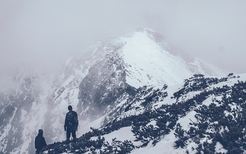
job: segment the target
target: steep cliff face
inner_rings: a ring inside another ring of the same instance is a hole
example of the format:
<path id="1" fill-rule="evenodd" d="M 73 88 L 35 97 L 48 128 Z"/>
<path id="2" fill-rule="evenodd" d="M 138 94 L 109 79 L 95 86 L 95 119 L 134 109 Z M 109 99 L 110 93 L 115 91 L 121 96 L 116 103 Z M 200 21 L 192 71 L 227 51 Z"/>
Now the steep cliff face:
<path id="1" fill-rule="evenodd" d="M 98 61 L 97 63 L 90 68 L 88 73 L 85 77 L 80 84 L 80 90 L 79 97 L 80 105 L 79 107 L 80 111 L 87 111 L 81 116 L 85 117 L 89 117 L 94 118 L 98 116 L 103 113 L 107 107 L 113 103 L 120 95 L 122 95 L 129 86 L 126 82 L 126 74 L 123 61 L 118 54 L 113 52 L 114 53 L 107 53 L 103 59 Z M 97 113 L 97 115 L 94 114 Z"/>

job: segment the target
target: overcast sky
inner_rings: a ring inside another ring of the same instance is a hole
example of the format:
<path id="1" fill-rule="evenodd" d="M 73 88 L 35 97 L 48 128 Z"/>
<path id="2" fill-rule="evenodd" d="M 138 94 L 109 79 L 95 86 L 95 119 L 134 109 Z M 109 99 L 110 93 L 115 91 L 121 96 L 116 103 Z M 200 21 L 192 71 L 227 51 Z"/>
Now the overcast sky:
<path id="1" fill-rule="evenodd" d="M 140 28 L 148 27 L 162 34 L 165 40 L 174 52 L 201 58 L 221 68 L 231 72 L 245 72 L 246 42 L 246 0 L 143 0 L 0 0 L 0 77 L 7 76 L 19 69 L 35 70 L 48 73 L 58 68 L 69 56 L 78 54 L 83 52 L 85 48 L 100 40 L 105 40 L 122 35 Z"/>

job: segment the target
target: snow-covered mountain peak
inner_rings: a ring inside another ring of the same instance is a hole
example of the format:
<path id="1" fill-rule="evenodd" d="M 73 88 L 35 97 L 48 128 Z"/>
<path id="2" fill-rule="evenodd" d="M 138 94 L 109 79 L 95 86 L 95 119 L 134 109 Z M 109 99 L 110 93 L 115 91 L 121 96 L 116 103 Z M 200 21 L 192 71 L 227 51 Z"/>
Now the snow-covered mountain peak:
<path id="1" fill-rule="evenodd" d="M 171 53 L 164 44 L 161 34 L 147 28 L 136 31 L 127 35 L 114 39 L 108 42 L 101 42 L 100 44 L 96 44 L 95 48 L 91 52 L 91 56 L 86 60 L 90 62 L 88 69 L 99 63 L 104 63 L 112 63 L 112 60 L 117 61 L 123 62 L 124 70 L 126 75 L 125 77 L 126 83 L 136 88 L 144 86 L 153 86 L 159 88 L 166 84 L 170 86 L 174 85 L 181 84 L 185 78 L 189 78 L 191 75 L 199 73 L 207 75 L 218 75 L 220 71 L 211 65 L 199 59 L 195 58 L 191 61 L 187 61 L 180 57 Z M 102 71 L 106 72 L 108 70 L 102 70 Z M 112 70 L 111 72 L 116 70 Z"/>
<path id="2" fill-rule="evenodd" d="M 126 66 L 127 74 L 126 79 L 129 84 L 137 88 L 146 85 L 150 85 L 160 87 L 164 85 L 162 84 L 167 84 L 171 85 L 181 83 L 185 77 L 186 78 L 192 74 L 184 60 L 178 57 L 173 56 L 166 50 L 155 40 L 153 35 L 149 31 L 143 30 L 145 31 L 141 31 L 135 32 L 131 35 L 118 39 L 124 44 L 120 50 L 120 54 L 123 58 Z"/>

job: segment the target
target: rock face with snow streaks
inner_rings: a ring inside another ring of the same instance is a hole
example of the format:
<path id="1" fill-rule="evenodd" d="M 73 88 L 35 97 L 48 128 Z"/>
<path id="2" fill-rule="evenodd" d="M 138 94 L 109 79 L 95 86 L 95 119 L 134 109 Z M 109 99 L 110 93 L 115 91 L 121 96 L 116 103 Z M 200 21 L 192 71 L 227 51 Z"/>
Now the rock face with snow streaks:
<path id="1" fill-rule="evenodd" d="M 184 79 L 188 78 L 194 73 L 201 73 L 199 72 L 194 72 L 190 68 L 190 64 L 185 62 L 181 57 L 176 57 L 172 55 L 167 51 L 163 49 L 160 43 L 156 42 L 153 34 L 146 30 L 147 31 L 136 32 L 128 36 L 119 38 L 105 44 L 96 50 L 103 56 L 96 61 L 94 65 L 89 68 L 88 73 L 83 79 L 80 84 L 79 101 L 80 101 L 79 110 L 83 113 L 83 117 L 93 117 L 94 112 L 101 113 L 96 116 L 104 114 L 107 109 L 116 105 L 117 99 L 125 95 L 130 95 L 139 88 L 145 86 L 149 86 L 155 88 L 162 88 L 165 83 L 169 86 L 174 86 L 182 83 Z"/>

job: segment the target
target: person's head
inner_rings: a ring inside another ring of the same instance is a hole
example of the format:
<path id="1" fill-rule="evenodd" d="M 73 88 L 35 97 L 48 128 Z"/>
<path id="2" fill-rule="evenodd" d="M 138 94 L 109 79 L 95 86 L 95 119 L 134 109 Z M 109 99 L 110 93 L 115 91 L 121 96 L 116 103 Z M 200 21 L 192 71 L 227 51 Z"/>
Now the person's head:
<path id="1" fill-rule="evenodd" d="M 43 136 L 43 130 L 41 129 L 39 129 L 38 134 L 42 136 Z"/>
<path id="2" fill-rule="evenodd" d="M 72 106 L 70 104 L 68 107 L 69 112 L 70 111 L 72 111 Z"/>

